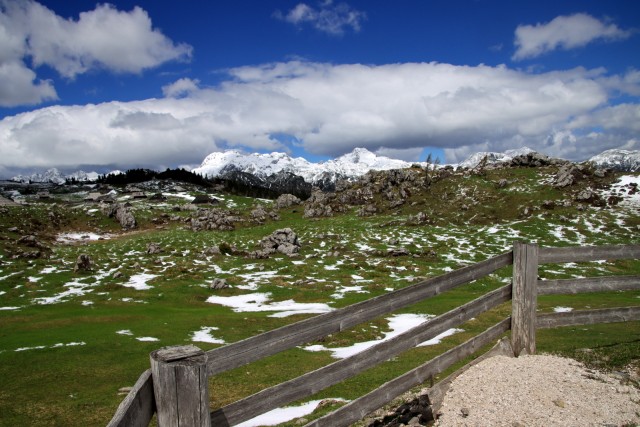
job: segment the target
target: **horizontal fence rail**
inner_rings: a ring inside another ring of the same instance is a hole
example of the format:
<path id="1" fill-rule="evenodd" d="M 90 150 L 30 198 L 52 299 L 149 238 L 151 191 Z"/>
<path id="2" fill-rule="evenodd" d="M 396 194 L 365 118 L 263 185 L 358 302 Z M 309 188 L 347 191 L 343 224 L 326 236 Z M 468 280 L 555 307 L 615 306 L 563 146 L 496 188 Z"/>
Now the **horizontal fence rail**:
<path id="1" fill-rule="evenodd" d="M 567 294 L 572 294 L 594 292 L 621 291 L 633 290 L 637 289 L 640 282 L 639 276 L 608 276 L 606 277 L 571 279 L 545 280 L 538 280 L 538 295 Z"/>
<path id="2" fill-rule="evenodd" d="M 361 352 L 294 379 L 264 390 L 212 413 L 211 425 L 235 425 L 280 406 L 312 395 L 332 385 L 339 383 L 424 342 L 510 299 L 511 295 L 511 287 L 506 285 L 455 309 L 434 318 L 404 333 Z"/>
<path id="3" fill-rule="evenodd" d="M 625 307 L 621 308 L 614 308 L 587 310 L 582 310 L 567 312 L 540 314 L 536 318 L 537 328 L 551 328 L 565 326 L 572 326 L 593 324 L 600 323 L 614 323 L 640 320 L 640 307 Z"/>
<path id="4" fill-rule="evenodd" d="M 511 319 L 507 318 L 478 335 L 438 356 L 424 364 L 383 385 L 374 391 L 351 402 L 337 410 L 319 419 L 305 425 L 305 427 L 317 427 L 330 425 L 336 427 L 347 426 L 361 419 L 369 413 L 381 407 L 401 394 L 422 383 L 427 379 L 442 372 L 455 363 L 471 355 L 486 345 L 496 340 L 509 330 Z"/>
<path id="5" fill-rule="evenodd" d="M 352 327 L 380 316 L 411 305 L 485 276 L 512 263 L 512 253 L 508 252 L 490 259 L 407 287 L 350 306 L 289 325 L 234 343 L 207 352 L 209 361 L 208 368 L 209 375 L 227 371 L 291 348 Z"/>
<path id="6" fill-rule="evenodd" d="M 204 380 L 191 382 L 192 386 L 201 383 L 199 392 L 181 393 L 181 387 L 174 382 L 171 390 L 163 390 L 161 385 L 155 383 L 155 394 L 161 393 L 164 399 L 185 403 L 176 406 L 176 411 L 200 402 L 208 402 L 208 384 L 207 377 L 236 368 L 311 341 L 339 332 L 484 277 L 506 266 L 513 265 L 513 282 L 434 318 L 400 335 L 354 355 L 259 392 L 210 413 L 210 425 L 222 427 L 238 424 L 278 407 L 309 396 L 354 376 L 512 299 L 512 315 L 474 337 L 381 386 L 375 390 L 310 423 L 304 427 L 344 427 L 353 423 L 397 397 L 497 339 L 511 328 L 512 349 L 516 357 L 521 351 L 535 353 L 535 333 L 537 329 L 611 322 L 640 321 L 640 307 L 625 307 L 540 314 L 536 313 L 537 295 L 575 294 L 580 293 L 640 290 L 640 276 L 622 276 L 553 280 L 538 279 L 537 271 L 540 264 L 640 258 L 640 245 L 546 248 L 531 244 L 515 243 L 513 250 L 470 266 L 332 312 L 317 316 L 205 352 L 193 346 L 166 348 L 189 352 L 197 351 L 199 355 L 179 361 L 168 361 L 167 369 L 191 369 L 196 361 L 205 374 Z M 154 372 L 146 370 L 118 408 L 108 427 L 147 426 L 156 411 L 156 398 L 154 394 Z M 190 418 L 189 413 L 172 416 Z"/>

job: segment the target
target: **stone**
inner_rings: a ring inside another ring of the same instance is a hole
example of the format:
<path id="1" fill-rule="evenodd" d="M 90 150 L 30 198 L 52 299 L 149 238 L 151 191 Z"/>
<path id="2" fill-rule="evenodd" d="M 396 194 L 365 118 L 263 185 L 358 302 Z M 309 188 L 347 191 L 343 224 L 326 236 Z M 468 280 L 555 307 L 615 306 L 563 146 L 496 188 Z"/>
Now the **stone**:
<path id="1" fill-rule="evenodd" d="M 288 208 L 292 206 L 296 206 L 301 204 L 303 202 L 297 196 L 290 194 L 281 194 L 276 200 L 274 204 L 276 209 L 281 209 Z"/>
<path id="2" fill-rule="evenodd" d="M 216 290 L 229 288 L 229 284 L 227 283 L 225 279 L 216 278 L 209 284 L 209 289 Z"/>
<path id="3" fill-rule="evenodd" d="M 574 184 L 578 178 L 582 176 L 582 172 L 580 168 L 573 164 L 569 163 L 569 164 L 564 165 L 560 168 L 555 177 L 553 184 L 555 187 L 562 188 L 570 186 Z"/>
<path id="4" fill-rule="evenodd" d="M 137 224 L 135 217 L 127 206 L 119 203 L 114 204 L 103 204 L 101 205 L 103 213 L 109 217 L 115 217 L 120 224 L 122 228 L 126 230 L 136 228 Z"/>
<path id="5" fill-rule="evenodd" d="M 239 221 L 230 211 L 215 208 L 213 209 L 200 209 L 197 211 L 197 215 L 190 218 L 191 229 L 194 231 L 211 230 L 231 231 L 235 229 L 235 223 Z"/>
<path id="6" fill-rule="evenodd" d="M 218 245 L 207 248 L 204 252 L 206 255 L 215 255 L 213 256 L 221 255 L 222 253 Z"/>
<path id="7" fill-rule="evenodd" d="M 497 188 L 504 188 L 508 186 L 508 180 L 504 179 L 500 179 L 497 184 Z"/>
<path id="8" fill-rule="evenodd" d="M 162 252 L 163 252 L 163 250 L 159 244 L 154 242 L 151 242 L 147 244 L 146 254 L 158 254 Z"/>
<path id="9" fill-rule="evenodd" d="M 92 261 L 89 255 L 85 254 L 80 254 L 82 255 L 79 255 L 76 261 L 74 268 L 74 272 L 85 271 L 91 271 L 92 269 Z"/>
<path id="10" fill-rule="evenodd" d="M 296 233 L 289 228 L 275 230 L 272 234 L 263 238 L 260 243 L 261 251 L 254 252 L 252 257 L 259 259 L 274 253 L 278 252 L 291 257 L 297 255 L 301 246 Z"/>

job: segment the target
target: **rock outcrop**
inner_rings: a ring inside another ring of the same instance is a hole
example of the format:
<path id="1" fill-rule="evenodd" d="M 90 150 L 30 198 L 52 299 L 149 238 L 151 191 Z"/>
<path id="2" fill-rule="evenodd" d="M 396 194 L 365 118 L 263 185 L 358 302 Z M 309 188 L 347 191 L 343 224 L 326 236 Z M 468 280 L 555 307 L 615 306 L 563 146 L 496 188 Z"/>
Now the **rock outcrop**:
<path id="1" fill-rule="evenodd" d="M 198 209 L 196 215 L 191 217 L 190 222 L 192 231 L 213 230 L 229 231 L 235 229 L 235 223 L 240 221 L 231 211 L 220 209 Z"/>
<path id="2" fill-rule="evenodd" d="M 102 210 L 104 214 L 111 218 L 115 217 L 120 224 L 123 229 L 127 230 L 136 228 L 137 224 L 136 220 L 133 214 L 129 208 L 123 204 L 117 203 L 113 204 L 105 204 L 101 205 Z"/>
<path id="3" fill-rule="evenodd" d="M 261 240 L 260 245 L 261 249 L 253 252 L 249 254 L 250 257 L 258 259 L 266 258 L 270 255 L 276 253 L 281 253 L 290 257 L 297 256 L 301 246 L 297 234 L 289 228 L 283 228 L 275 231 Z"/>

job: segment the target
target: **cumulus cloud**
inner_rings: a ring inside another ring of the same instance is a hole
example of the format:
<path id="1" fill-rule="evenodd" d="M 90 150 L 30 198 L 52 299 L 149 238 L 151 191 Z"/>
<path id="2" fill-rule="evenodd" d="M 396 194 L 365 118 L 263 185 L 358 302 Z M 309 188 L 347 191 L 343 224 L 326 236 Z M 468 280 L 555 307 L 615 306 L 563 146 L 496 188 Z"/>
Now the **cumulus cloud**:
<path id="1" fill-rule="evenodd" d="M 613 23 L 604 22 L 584 13 L 579 13 L 567 16 L 558 16 L 548 23 L 532 25 L 519 25 L 515 32 L 515 41 L 516 51 L 511 59 L 520 60 L 536 57 L 548 52 L 558 49 L 567 50 L 584 46 L 596 40 L 613 41 L 627 38 L 631 35 L 631 31 L 623 30 Z"/>
<path id="2" fill-rule="evenodd" d="M 181 78 L 175 82 L 168 85 L 163 86 L 162 89 L 164 96 L 169 97 L 177 98 L 181 97 L 186 96 L 198 90 L 199 83 L 201 82 L 197 79 Z"/>
<path id="3" fill-rule="evenodd" d="M 293 61 L 230 69 L 228 78 L 217 87 L 199 87 L 195 81 L 179 81 L 165 88 L 166 98 L 71 107 L 55 106 L 4 118 L 0 123 L 0 167 L 71 167 L 84 164 L 116 165 L 120 167 L 197 164 L 210 152 L 236 147 L 254 151 L 288 151 L 292 140 L 311 154 L 335 157 L 358 147 L 413 160 L 425 146 L 444 149 L 447 162 L 456 162 L 477 151 L 501 151 L 525 145 L 550 155 L 581 160 L 607 149 L 631 144 L 637 139 L 640 107 L 636 102 L 614 105 L 618 93 L 636 93 L 640 85 L 633 72 L 623 76 L 608 75 L 604 69 L 577 69 L 533 74 L 503 66 L 461 66 L 437 63 L 411 63 L 382 65 L 332 64 Z"/>
<path id="4" fill-rule="evenodd" d="M 37 80 L 35 69 L 44 65 L 54 68 L 62 77 L 71 78 L 94 69 L 103 69 L 118 73 L 138 73 L 171 60 L 190 60 L 192 49 L 188 44 L 176 44 L 154 28 L 146 11 L 138 7 L 128 12 L 119 11 L 109 4 L 98 5 L 94 10 L 80 13 L 78 20 L 62 18 L 46 7 L 32 0 L 0 0 L 0 72 L 4 78 L 0 79 L 0 105 L 7 106 L 37 103 L 57 98 L 52 82 Z"/>
<path id="5" fill-rule="evenodd" d="M 366 13 L 355 9 L 345 3 L 333 4 L 332 0 L 324 0 L 317 9 L 305 3 L 300 3 L 293 8 L 288 13 L 284 14 L 279 10 L 274 13 L 274 17 L 297 26 L 305 24 L 309 24 L 317 30 L 332 35 L 343 35 L 349 27 L 356 32 L 360 31 L 362 23 L 366 18 Z"/>

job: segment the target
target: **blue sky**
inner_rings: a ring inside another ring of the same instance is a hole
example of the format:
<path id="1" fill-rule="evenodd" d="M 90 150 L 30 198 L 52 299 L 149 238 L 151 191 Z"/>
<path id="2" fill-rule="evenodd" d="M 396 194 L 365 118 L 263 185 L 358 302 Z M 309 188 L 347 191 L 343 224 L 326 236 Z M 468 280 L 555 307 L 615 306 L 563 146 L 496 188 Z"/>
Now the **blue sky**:
<path id="1" fill-rule="evenodd" d="M 333 158 L 360 146 L 397 159 L 422 160 L 429 151 L 450 164 L 478 151 L 502 151 L 524 145 L 553 156 L 582 160 L 610 148 L 640 149 L 640 4 L 633 1 L 420 1 L 416 0 L 304 1 L 115 1 L 105 4 L 82 1 L 52 1 L 0 0 L 0 175 L 47 168 L 107 170 L 111 168 L 196 166 L 210 152 L 233 148 L 251 152 L 283 151 L 312 160 Z"/>

